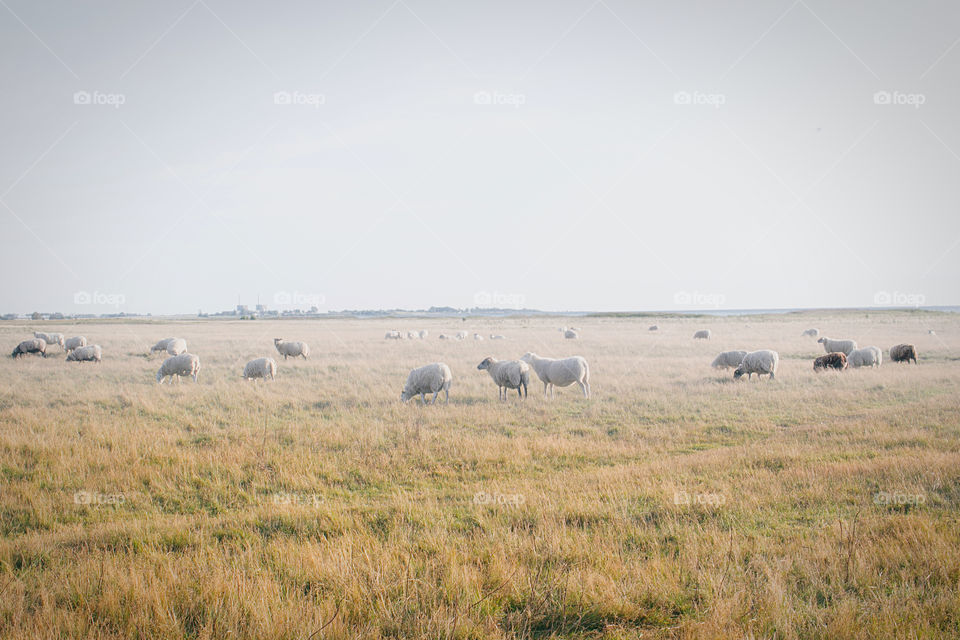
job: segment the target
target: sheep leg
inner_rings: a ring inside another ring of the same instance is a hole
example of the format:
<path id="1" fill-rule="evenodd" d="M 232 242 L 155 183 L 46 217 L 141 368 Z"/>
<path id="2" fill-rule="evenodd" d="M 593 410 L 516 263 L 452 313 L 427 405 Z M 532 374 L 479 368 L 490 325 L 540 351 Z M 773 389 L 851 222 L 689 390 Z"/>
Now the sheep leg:
<path id="1" fill-rule="evenodd" d="M 548 395 L 547 390 L 548 392 L 548 383 L 546 382 L 544 382 L 544 397 L 546 398 Z"/>
<path id="2" fill-rule="evenodd" d="M 445 403 L 443 404 L 448 404 L 449 402 L 449 387 L 447 387 L 444 389 L 445 393 Z"/>
<path id="3" fill-rule="evenodd" d="M 586 387 L 584 383 L 580 381 L 578 381 L 578 383 L 584 395 L 584 397 L 588 397 L 587 391 Z"/>
<path id="4" fill-rule="evenodd" d="M 435 404 L 439 393 L 439 388 L 438 390 L 434 392 L 433 397 L 431 403 L 432 405 Z"/>
<path id="5" fill-rule="evenodd" d="M 425 398 L 425 394 L 422 392 L 420 393 L 421 397 L 421 401 L 423 405 L 426 405 L 427 403 Z"/>

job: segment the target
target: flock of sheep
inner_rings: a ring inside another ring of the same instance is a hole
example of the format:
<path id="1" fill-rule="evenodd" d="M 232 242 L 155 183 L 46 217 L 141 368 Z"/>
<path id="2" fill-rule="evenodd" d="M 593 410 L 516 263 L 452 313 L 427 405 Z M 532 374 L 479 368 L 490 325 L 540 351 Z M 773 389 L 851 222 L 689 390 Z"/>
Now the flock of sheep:
<path id="1" fill-rule="evenodd" d="M 509 390 L 516 390 L 520 398 L 526 398 L 532 369 L 544 386 L 544 396 L 552 396 L 555 388 L 578 384 L 585 398 L 590 398 L 589 366 L 585 358 L 576 356 L 559 359 L 541 357 L 534 353 L 528 352 L 517 360 L 498 360 L 488 356 L 477 366 L 477 370 L 486 370 L 497 387 L 500 399 L 505 401 Z M 853 339 L 837 340 L 821 335 L 818 329 L 807 329 L 801 335 L 817 338 L 827 354 L 814 359 L 813 371 L 866 367 L 879 367 L 883 360 L 882 350 L 874 346 L 859 348 Z M 66 361 L 102 362 L 102 348 L 98 345 L 88 345 L 84 335 L 65 338 L 63 334 L 35 332 L 33 338 L 20 342 L 11 355 L 15 358 L 32 353 L 46 357 L 49 346 L 57 345 L 67 354 Z M 435 403 L 440 392 L 444 392 L 446 404 L 453 378 L 449 366 L 442 362 L 435 362 L 410 371 L 400 398 L 404 402 L 419 395 L 423 403 L 427 403 L 426 394 L 432 394 L 431 404 Z M 159 384 L 189 375 L 197 383 L 200 369 L 200 358 L 187 352 L 187 344 L 183 338 L 171 337 L 159 341 L 150 348 L 150 353 L 164 352 L 170 355 L 162 363 L 155 377 Z M 769 348 L 750 352 L 739 350 L 721 352 L 711 363 L 713 368 L 734 368 L 733 377 L 738 379 L 745 375 L 767 375 L 774 380 L 779 364 L 779 354 Z M 275 379 L 277 367 L 274 358 L 262 357 L 249 361 L 244 367 L 242 377 L 246 379 Z M 274 338 L 275 349 L 284 359 L 300 357 L 307 359 L 311 349 L 307 343 Z M 913 344 L 898 344 L 889 349 L 890 361 L 917 363 L 917 350 Z M 386 333 L 385 340 L 426 339 L 429 335 L 426 330 L 401 332 L 393 330 Z M 560 331 L 565 339 L 579 339 L 579 329 L 561 326 Z M 698 340 L 710 340 L 711 330 L 697 330 L 692 337 Z M 468 331 L 459 331 L 451 339 L 463 341 L 469 337 Z M 490 339 L 505 339 L 503 335 L 490 334 Z M 484 340 L 482 334 L 474 333 L 474 340 Z M 658 325 L 651 325 L 649 331 L 659 331 Z M 438 339 L 450 339 L 446 334 L 440 334 Z"/>
<path id="2" fill-rule="evenodd" d="M 850 366 L 855 368 L 864 367 L 879 367 L 883 361 L 882 350 L 875 346 L 859 348 L 855 340 L 849 339 L 836 340 L 825 336 L 821 337 L 818 329 L 812 328 L 802 332 L 801 336 L 818 337 L 818 343 L 823 345 L 826 354 L 815 359 L 813 365 L 814 372 L 828 369 L 843 370 Z M 735 350 L 720 353 L 713 361 L 712 368 L 724 368 L 735 367 L 734 378 L 739 378 L 746 374 L 751 378 L 753 373 L 769 375 L 770 379 L 774 379 L 779 362 L 779 355 L 776 351 L 766 349 L 752 352 Z M 894 362 L 910 362 L 917 363 L 917 350 L 913 344 L 899 344 L 889 348 L 890 360 Z M 694 339 L 710 339 L 710 330 L 701 330 L 694 333 Z"/>

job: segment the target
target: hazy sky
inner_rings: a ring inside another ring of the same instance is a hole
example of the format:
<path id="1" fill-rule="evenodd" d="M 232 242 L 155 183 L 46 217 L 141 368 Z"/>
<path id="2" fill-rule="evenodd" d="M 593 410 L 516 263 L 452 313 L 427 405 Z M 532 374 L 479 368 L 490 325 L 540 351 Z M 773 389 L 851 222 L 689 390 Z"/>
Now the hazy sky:
<path id="1" fill-rule="evenodd" d="M 0 0 L 0 228 L 4 242 L 0 312 L 210 312 L 260 300 L 323 309 L 496 305 L 561 310 L 646 310 L 703 307 L 748 308 L 960 303 L 960 4 L 953 2 L 829 2 L 825 0 L 718 2 L 453 2 L 402 0 L 366 2 L 90 1 Z"/>

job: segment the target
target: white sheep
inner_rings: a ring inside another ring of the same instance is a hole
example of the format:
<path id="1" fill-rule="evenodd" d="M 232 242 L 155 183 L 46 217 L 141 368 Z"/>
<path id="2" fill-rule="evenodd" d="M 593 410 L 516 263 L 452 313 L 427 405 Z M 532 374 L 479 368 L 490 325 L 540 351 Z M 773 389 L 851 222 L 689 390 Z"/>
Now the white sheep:
<path id="1" fill-rule="evenodd" d="M 35 332 L 34 335 L 35 338 L 44 340 L 48 346 L 56 344 L 60 346 L 62 351 L 64 348 L 64 335 L 61 333 L 53 333 Z"/>
<path id="2" fill-rule="evenodd" d="M 928 329 L 928 335 L 932 335 L 930 336 L 936 335 L 936 334 L 934 329 Z"/>
<path id="3" fill-rule="evenodd" d="M 90 361 L 100 363 L 102 359 L 102 350 L 100 345 L 91 345 L 74 348 L 66 357 L 66 361 Z"/>
<path id="4" fill-rule="evenodd" d="M 818 339 L 818 343 L 824 345 L 825 353 L 837 352 L 841 352 L 849 357 L 850 353 L 857 348 L 857 342 L 851 339 L 835 340 L 825 336 Z"/>
<path id="5" fill-rule="evenodd" d="M 757 373 L 758 377 L 763 374 L 768 374 L 771 380 L 775 378 L 775 374 L 778 367 L 779 359 L 779 355 L 776 351 L 770 350 L 759 350 L 746 354 L 740 364 L 733 373 L 736 380 L 746 373 L 748 375 L 748 379 L 752 379 L 752 374 Z"/>
<path id="6" fill-rule="evenodd" d="M 452 374 L 450 369 L 445 363 L 437 362 L 414 369 L 410 371 L 400 398 L 402 403 L 419 394 L 422 402 L 426 404 L 425 394 L 433 392 L 433 397 L 430 403 L 434 405 L 440 391 L 445 391 L 445 404 L 449 403 L 449 390 L 452 383 Z"/>
<path id="7" fill-rule="evenodd" d="M 280 354 L 283 355 L 285 360 L 289 357 L 296 357 L 301 356 L 306 360 L 310 350 L 309 346 L 305 342 L 291 341 L 285 341 L 281 338 L 275 338 L 274 343 L 275 347 Z"/>
<path id="8" fill-rule="evenodd" d="M 69 352 L 73 350 L 87 345 L 87 339 L 83 336 L 75 336 L 65 340 L 64 347 L 67 352 Z"/>
<path id="9" fill-rule="evenodd" d="M 541 357 L 532 352 L 528 352 L 519 359 L 530 365 L 544 385 L 544 393 L 546 397 L 549 388 L 549 396 L 554 396 L 554 386 L 566 387 L 576 382 L 580 387 L 585 397 L 590 398 L 589 367 L 586 359 L 580 356 L 576 356 L 560 359 Z"/>
<path id="10" fill-rule="evenodd" d="M 694 339 L 703 339 L 708 340 L 711 338 L 712 334 L 711 330 L 708 329 L 704 330 L 697 330 L 693 336 Z"/>
<path id="11" fill-rule="evenodd" d="M 458 331 L 455 335 L 455 339 L 457 340 L 461 340 L 466 339 L 469 335 L 467 331 L 466 331 L 460 330 L 462 331 Z"/>
<path id="12" fill-rule="evenodd" d="M 166 351 L 169 344 L 178 339 L 174 337 L 170 337 L 158 341 L 158 342 L 149 349 L 151 354 L 158 351 Z"/>
<path id="13" fill-rule="evenodd" d="M 489 338 L 492 340 L 504 340 L 505 336 L 498 334 L 490 334 Z"/>
<path id="14" fill-rule="evenodd" d="M 419 338 L 422 339 L 426 339 L 430 333 L 426 330 L 421 330 L 419 333 Z"/>
<path id="15" fill-rule="evenodd" d="M 572 329 L 566 329 L 564 333 L 564 339 L 579 339 L 579 335 L 578 332 Z"/>
<path id="16" fill-rule="evenodd" d="M 413 331 L 407 331 L 406 334 L 407 339 L 412 339 L 410 340 L 416 339 L 419 337 L 418 333 Z"/>
<path id="17" fill-rule="evenodd" d="M 274 359 L 267 357 L 262 357 L 250 361 L 245 365 L 242 377 L 247 380 L 259 378 L 274 380 L 275 378 L 277 366 Z"/>
<path id="18" fill-rule="evenodd" d="M 474 333 L 474 337 L 473 335 L 475 341 L 480 341 L 484 340 L 484 338 L 481 334 L 477 333 Z"/>
<path id="19" fill-rule="evenodd" d="M 507 389 L 516 389 L 520 398 L 526 397 L 530 378 L 530 368 L 527 363 L 519 360 L 509 361 L 499 361 L 491 357 L 487 357 L 478 365 L 477 370 L 487 370 L 490 376 L 498 386 L 499 398 L 506 401 Z"/>
<path id="20" fill-rule="evenodd" d="M 882 365 L 882 352 L 877 346 L 869 346 L 863 348 L 855 349 L 848 354 L 848 365 L 855 368 L 864 367 L 862 366 L 878 367 Z"/>
<path id="21" fill-rule="evenodd" d="M 710 366 L 714 368 L 721 368 L 738 367 L 747 352 L 742 350 L 734 350 L 720 353 L 714 360 Z"/>
<path id="22" fill-rule="evenodd" d="M 156 375 L 156 379 L 159 384 L 163 384 L 167 377 L 172 380 L 175 375 L 179 383 L 180 376 L 191 375 L 195 383 L 198 382 L 198 375 L 200 368 L 200 360 L 198 356 L 187 353 L 169 357 L 164 360 Z"/>
<path id="23" fill-rule="evenodd" d="M 391 339 L 398 340 L 403 338 L 402 334 L 397 330 L 390 330 L 385 333 L 385 339 Z"/>
<path id="24" fill-rule="evenodd" d="M 175 356 L 187 352 L 187 344 L 185 340 L 181 338 L 174 338 L 167 343 L 166 352 L 170 355 Z"/>
<path id="25" fill-rule="evenodd" d="M 819 329 L 815 328 L 809 328 L 802 332 L 801 336 L 819 337 Z"/>
<path id="26" fill-rule="evenodd" d="M 46 353 L 47 345 L 46 341 L 41 338 L 35 338 L 21 341 L 13 351 L 11 355 L 14 359 L 30 353 L 37 353 L 46 358 Z"/>

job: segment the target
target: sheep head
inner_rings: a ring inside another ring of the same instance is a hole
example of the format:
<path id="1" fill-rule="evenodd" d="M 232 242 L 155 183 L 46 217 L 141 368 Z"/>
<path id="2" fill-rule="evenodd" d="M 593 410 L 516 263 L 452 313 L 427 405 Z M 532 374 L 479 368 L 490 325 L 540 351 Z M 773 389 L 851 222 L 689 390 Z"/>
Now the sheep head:
<path id="1" fill-rule="evenodd" d="M 484 370 L 488 369 L 494 362 L 494 357 L 486 357 L 477 367 L 478 370 Z"/>

